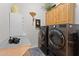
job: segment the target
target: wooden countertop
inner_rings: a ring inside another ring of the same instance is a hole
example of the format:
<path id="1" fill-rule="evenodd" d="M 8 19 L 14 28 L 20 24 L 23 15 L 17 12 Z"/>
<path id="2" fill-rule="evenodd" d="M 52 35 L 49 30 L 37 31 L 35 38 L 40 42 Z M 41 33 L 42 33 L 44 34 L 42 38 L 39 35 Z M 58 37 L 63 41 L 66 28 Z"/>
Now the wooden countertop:
<path id="1" fill-rule="evenodd" d="M 0 56 L 24 56 L 26 53 L 26 55 L 30 54 L 30 50 L 28 53 L 28 51 L 31 47 L 31 45 L 22 45 L 18 46 L 14 48 L 0 48 Z"/>

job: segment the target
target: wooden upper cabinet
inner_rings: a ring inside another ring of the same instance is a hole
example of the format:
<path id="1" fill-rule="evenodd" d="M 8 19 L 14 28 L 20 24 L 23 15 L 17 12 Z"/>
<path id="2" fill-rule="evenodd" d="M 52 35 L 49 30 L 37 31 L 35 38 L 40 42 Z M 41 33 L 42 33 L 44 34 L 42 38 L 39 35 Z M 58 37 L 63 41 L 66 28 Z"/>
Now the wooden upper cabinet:
<path id="1" fill-rule="evenodd" d="M 46 25 L 59 24 L 67 24 L 68 23 L 73 24 L 74 22 L 74 16 L 75 8 L 75 4 L 71 3 L 62 3 L 64 4 L 59 4 L 59 5 L 53 8 L 49 11 L 46 12 Z"/>

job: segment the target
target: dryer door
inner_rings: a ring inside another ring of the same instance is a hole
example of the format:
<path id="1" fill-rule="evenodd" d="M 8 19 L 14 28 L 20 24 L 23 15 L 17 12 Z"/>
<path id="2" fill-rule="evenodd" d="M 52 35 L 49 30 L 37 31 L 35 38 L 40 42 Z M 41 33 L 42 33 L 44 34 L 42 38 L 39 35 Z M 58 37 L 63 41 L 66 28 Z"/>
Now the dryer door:
<path id="1" fill-rule="evenodd" d="M 39 39 L 41 40 L 41 44 L 44 40 L 45 42 L 46 34 L 44 31 L 40 31 L 39 34 Z"/>
<path id="2" fill-rule="evenodd" d="M 49 31 L 49 42 L 52 47 L 59 49 L 64 47 L 65 45 L 65 39 L 63 33 L 59 30 L 55 28 L 55 29 Z"/>

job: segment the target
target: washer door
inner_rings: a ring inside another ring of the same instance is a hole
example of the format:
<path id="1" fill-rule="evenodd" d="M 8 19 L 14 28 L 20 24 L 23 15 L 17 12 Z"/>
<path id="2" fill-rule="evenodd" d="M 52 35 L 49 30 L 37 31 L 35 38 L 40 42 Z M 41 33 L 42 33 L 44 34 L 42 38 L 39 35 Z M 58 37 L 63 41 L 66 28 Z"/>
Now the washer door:
<path id="1" fill-rule="evenodd" d="M 40 30 L 39 35 L 39 42 L 41 45 L 44 44 L 42 45 L 46 44 L 46 31 L 42 30 Z"/>
<path id="2" fill-rule="evenodd" d="M 63 34 L 60 30 L 56 29 L 52 29 L 54 30 L 50 30 L 49 33 L 49 42 L 52 46 L 53 47 L 59 49 L 64 47 L 65 45 L 65 39 Z"/>

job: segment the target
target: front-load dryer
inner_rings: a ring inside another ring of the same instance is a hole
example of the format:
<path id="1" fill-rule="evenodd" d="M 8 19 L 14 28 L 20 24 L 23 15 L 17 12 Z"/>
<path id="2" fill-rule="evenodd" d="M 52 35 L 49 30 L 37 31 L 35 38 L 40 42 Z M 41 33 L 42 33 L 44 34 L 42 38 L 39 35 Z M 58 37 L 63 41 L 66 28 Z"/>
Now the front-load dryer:
<path id="1" fill-rule="evenodd" d="M 48 26 L 41 26 L 40 29 L 38 37 L 39 36 L 38 40 L 39 38 L 38 45 L 38 46 L 45 55 L 47 55 L 47 52 L 48 48 L 47 50 L 48 44 Z"/>

